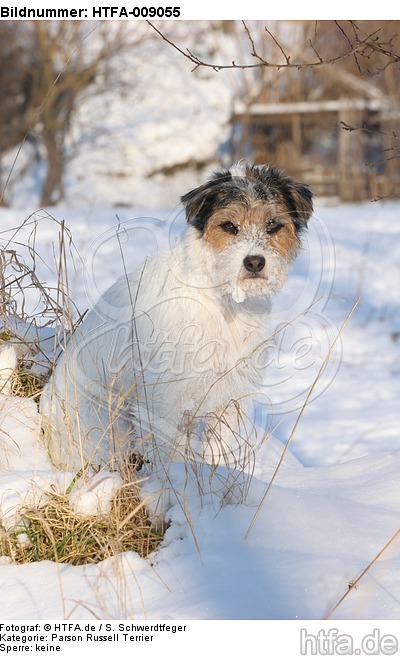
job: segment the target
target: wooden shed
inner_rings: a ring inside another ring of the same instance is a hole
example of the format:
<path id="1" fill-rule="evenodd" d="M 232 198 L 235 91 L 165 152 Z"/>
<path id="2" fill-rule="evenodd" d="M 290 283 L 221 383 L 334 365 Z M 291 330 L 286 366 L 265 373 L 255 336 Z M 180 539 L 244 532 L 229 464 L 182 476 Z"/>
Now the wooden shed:
<path id="1" fill-rule="evenodd" d="M 307 100 L 295 102 L 261 102 L 235 103 L 232 114 L 231 155 L 233 159 L 249 158 L 258 163 L 271 162 L 283 168 L 289 175 L 310 185 L 318 196 L 337 197 L 345 202 L 398 195 L 400 188 L 400 157 L 393 157 L 393 141 L 400 132 L 400 108 L 393 106 L 391 100 L 372 86 L 372 91 L 356 97 L 343 96 L 336 99 Z"/>

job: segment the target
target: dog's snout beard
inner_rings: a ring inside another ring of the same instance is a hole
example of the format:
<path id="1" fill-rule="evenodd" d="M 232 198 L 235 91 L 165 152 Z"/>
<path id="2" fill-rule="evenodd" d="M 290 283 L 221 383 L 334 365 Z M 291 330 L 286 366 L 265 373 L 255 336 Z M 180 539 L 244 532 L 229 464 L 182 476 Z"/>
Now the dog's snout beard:
<path id="1" fill-rule="evenodd" d="M 231 296 L 234 302 L 238 303 L 242 303 L 248 298 L 253 297 L 269 297 L 281 290 L 286 280 L 288 265 L 279 255 L 275 254 L 270 255 L 266 257 L 262 256 L 265 263 L 261 268 L 261 263 L 255 263 L 255 266 L 245 266 L 243 258 L 239 267 L 239 273 L 235 274 L 229 269 L 233 264 L 232 259 L 225 257 L 220 260 L 218 268 L 218 282 L 223 292 Z"/>

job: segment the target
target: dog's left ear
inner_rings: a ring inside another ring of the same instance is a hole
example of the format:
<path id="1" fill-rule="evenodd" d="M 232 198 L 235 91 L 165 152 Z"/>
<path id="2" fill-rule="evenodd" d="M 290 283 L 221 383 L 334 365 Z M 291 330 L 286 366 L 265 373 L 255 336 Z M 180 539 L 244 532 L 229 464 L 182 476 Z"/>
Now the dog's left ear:
<path id="1" fill-rule="evenodd" d="M 306 227 L 307 223 L 313 212 L 313 194 L 310 188 L 304 184 L 292 182 L 289 188 L 291 197 L 293 201 L 294 209 L 292 216 L 296 226 L 300 230 Z"/>

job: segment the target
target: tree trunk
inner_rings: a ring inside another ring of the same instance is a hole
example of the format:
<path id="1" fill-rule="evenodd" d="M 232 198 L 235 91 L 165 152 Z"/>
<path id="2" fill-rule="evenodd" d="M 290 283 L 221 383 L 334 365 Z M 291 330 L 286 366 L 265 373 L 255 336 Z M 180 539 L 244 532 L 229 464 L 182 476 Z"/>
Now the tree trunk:
<path id="1" fill-rule="evenodd" d="M 41 205 L 48 206 L 54 205 L 64 198 L 63 178 L 64 166 L 63 136 L 56 135 L 55 131 L 45 129 L 43 135 L 43 140 L 47 153 L 47 160 L 48 166 L 46 178 L 43 185 L 41 196 Z"/>

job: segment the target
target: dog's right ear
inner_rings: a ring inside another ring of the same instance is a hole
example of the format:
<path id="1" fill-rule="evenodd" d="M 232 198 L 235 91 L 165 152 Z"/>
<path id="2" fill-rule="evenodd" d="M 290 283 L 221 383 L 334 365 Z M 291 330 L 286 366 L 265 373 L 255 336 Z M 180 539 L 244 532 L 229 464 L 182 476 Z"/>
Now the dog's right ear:
<path id="1" fill-rule="evenodd" d="M 199 230 L 203 232 L 207 221 L 212 212 L 216 202 L 217 191 L 214 184 L 208 182 L 194 189 L 181 197 L 181 201 L 185 208 L 187 221 Z"/>
<path id="2" fill-rule="evenodd" d="M 190 191 L 181 197 L 181 201 L 185 208 L 187 221 L 190 222 L 194 219 L 200 214 L 206 203 L 209 196 L 209 184 L 204 184 Z"/>
<path id="3" fill-rule="evenodd" d="M 229 171 L 223 170 L 216 172 L 210 180 L 189 192 L 181 197 L 181 201 L 185 208 L 187 221 L 203 233 L 208 219 L 211 215 L 217 205 L 227 194 L 225 183 L 231 181 L 232 177 Z"/>

